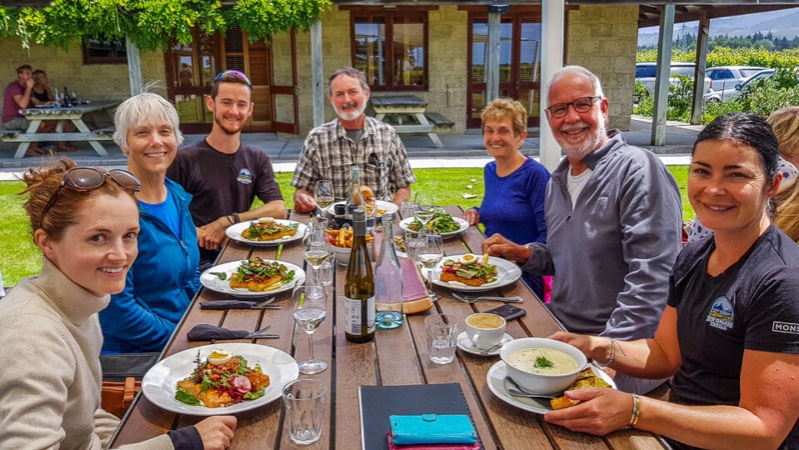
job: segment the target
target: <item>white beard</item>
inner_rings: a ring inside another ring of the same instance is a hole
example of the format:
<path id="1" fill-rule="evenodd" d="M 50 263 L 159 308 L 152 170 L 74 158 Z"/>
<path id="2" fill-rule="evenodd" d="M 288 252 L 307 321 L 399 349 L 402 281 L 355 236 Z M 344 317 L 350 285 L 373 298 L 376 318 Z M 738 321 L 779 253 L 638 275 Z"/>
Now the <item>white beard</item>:
<path id="1" fill-rule="evenodd" d="M 556 140 L 559 144 L 566 155 L 571 160 L 581 161 L 587 155 L 598 149 L 606 138 L 607 132 L 605 125 L 600 122 L 594 134 L 585 137 L 584 141 L 573 144 L 566 139 L 561 137 L 556 137 Z"/>
<path id="2" fill-rule="evenodd" d="M 350 110 L 346 112 L 335 107 L 333 108 L 341 120 L 350 121 L 356 120 L 364 114 L 366 108 L 366 104 L 365 102 L 359 105 L 355 111 Z"/>

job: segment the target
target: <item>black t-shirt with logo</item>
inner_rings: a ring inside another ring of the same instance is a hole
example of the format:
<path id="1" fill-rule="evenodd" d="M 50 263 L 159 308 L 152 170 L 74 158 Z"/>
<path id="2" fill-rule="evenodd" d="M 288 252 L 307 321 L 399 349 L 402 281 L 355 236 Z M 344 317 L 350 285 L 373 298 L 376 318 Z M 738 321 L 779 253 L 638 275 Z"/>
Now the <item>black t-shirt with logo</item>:
<path id="1" fill-rule="evenodd" d="M 672 379 L 671 401 L 689 405 L 738 405 L 740 398 L 740 375 L 744 350 L 799 354 L 799 246 L 773 224 L 755 243 L 743 257 L 724 272 L 714 277 L 706 272 L 709 257 L 716 247 L 712 237 L 689 244 L 678 257 L 671 276 L 668 305 L 677 308 L 677 332 L 683 364 Z M 799 427 L 795 426 L 781 448 L 799 448 Z M 689 448 L 677 443 L 676 448 Z"/>

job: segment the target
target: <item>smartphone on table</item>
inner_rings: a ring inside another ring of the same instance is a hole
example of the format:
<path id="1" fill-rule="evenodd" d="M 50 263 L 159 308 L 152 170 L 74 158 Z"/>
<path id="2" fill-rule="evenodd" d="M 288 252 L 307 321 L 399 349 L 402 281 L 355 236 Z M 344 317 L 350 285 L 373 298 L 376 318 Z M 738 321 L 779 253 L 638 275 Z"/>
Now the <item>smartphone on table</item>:
<path id="1" fill-rule="evenodd" d="M 526 310 L 517 306 L 509 304 L 506 304 L 483 312 L 487 313 L 492 313 L 498 315 L 502 317 L 507 321 L 519 318 L 526 314 Z"/>

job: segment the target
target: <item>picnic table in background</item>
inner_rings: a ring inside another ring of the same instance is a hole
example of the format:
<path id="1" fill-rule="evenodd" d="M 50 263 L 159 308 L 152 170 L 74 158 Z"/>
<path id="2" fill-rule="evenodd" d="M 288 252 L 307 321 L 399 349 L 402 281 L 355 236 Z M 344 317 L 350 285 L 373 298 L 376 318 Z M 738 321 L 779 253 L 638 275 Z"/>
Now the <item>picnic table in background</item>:
<path id="1" fill-rule="evenodd" d="M 56 108 L 51 106 L 21 109 L 20 113 L 29 121 L 29 128 L 25 131 L 4 130 L 0 138 L 4 142 L 18 142 L 19 146 L 14 156 L 15 159 L 22 159 L 32 142 L 49 142 L 80 141 L 88 142 L 100 156 L 107 156 L 108 152 L 99 141 L 108 141 L 112 140 L 113 129 L 90 130 L 83 119 L 85 114 L 105 110 L 118 105 L 121 101 L 98 101 L 69 107 Z M 38 133 L 40 125 L 45 120 L 58 120 L 56 132 L 50 133 Z M 69 122 L 73 123 L 75 129 L 70 132 L 64 132 L 64 125 Z"/>
<path id="2" fill-rule="evenodd" d="M 375 113 L 375 119 L 391 124 L 398 133 L 427 133 L 436 147 L 442 148 L 443 144 L 438 136 L 437 131 L 450 130 L 455 123 L 438 113 L 426 112 L 427 102 L 414 95 L 386 95 L 384 96 L 371 96 L 370 101 Z M 406 123 L 406 119 L 410 119 L 410 123 Z"/>
<path id="3" fill-rule="evenodd" d="M 600 437 L 574 432 L 546 423 L 541 415 L 511 406 L 493 394 L 488 386 L 487 373 L 499 360 L 499 356 L 478 356 L 459 350 L 454 362 L 442 365 L 432 363 L 428 356 L 424 320 L 427 315 L 439 312 L 455 315 L 461 320 L 470 314 L 501 306 L 500 302 L 464 303 L 455 299 L 450 290 L 435 286 L 438 300 L 429 311 L 406 316 L 402 326 L 392 330 L 376 330 L 374 342 L 364 344 L 347 343 L 344 334 L 345 310 L 343 295 L 346 267 L 337 264 L 335 278 L 328 304 L 328 317 L 316 331 L 314 338 L 314 356 L 328 363 L 328 370 L 318 374 L 301 376 L 323 381 L 328 386 L 330 398 L 321 439 L 305 448 L 352 450 L 362 449 L 359 387 L 365 386 L 435 385 L 457 383 L 460 387 L 484 448 L 489 450 L 525 448 L 546 449 L 577 448 L 622 449 L 664 449 L 661 439 L 641 430 L 625 429 Z M 281 310 L 201 310 L 199 302 L 224 299 L 229 296 L 203 288 L 197 294 L 162 355 L 162 359 L 181 351 L 210 343 L 206 342 L 189 342 L 186 333 L 198 324 L 210 324 L 227 328 L 255 331 L 271 323 L 270 333 L 278 334 L 280 339 L 224 341 L 267 345 L 289 353 L 297 362 L 308 358 L 307 335 L 295 326 L 290 291 L 275 294 L 276 300 L 272 305 L 281 305 Z M 290 440 L 281 401 L 276 400 L 259 408 L 237 414 L 238 426 L 230 449 L 294 449 L 299 447 Z M 198 422 L 202 418 L 177 414 L 160 409 L 139 393 L 112 441 L 112 447 L 136 442 L 165 433 L 170 430 Z M 528 311 L 524 317 L 508 322 L 506 332 L 515 338 L 546 336 L 562 328 L 544 305 L 522 281 L 488 291 L 487 295 L 522 296 L 525 302 L 514 304 Z M 284 244 L 282 251 L 275 247 L 258 247 L 231 240 L 222 251 L 216 264 L 242 260 L 255 256 L 270 259 L 276 258 L 302 267 L 305 247 L 300 241 Z M 459 255 L 470 252 L 479 253 L 484 236 L 476 227 L 470 227 L 459 235 L 444 241 L 445 255 Z M 289 219 L 306 223 L 309 216 L 290 211 Z M 443 208 L 456 217 L 460 217 L 461 207 L 451 206 Z M 401 236 L 397 218 L 395 235 Z"/>

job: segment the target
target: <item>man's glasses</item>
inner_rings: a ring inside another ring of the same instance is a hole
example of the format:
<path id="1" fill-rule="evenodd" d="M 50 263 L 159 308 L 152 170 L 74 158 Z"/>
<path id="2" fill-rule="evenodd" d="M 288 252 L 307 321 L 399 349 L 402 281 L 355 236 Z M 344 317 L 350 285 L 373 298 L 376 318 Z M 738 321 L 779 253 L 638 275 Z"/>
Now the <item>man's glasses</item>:
<path id="1" fill-rule="evenodd" d="M 226 78 L 235 78 L 240 79 L 245 82 L 248 86 L 252 87 L 252 84 L 250 80 L 244 73 L 237 70 L 227 70 L 222 72 L 217 75 L 214 81 L 215 83 L 221 81 L 227 81 Z"/>
<path id="2" fill-rule="evenodd" d="M 591 108 L 596 100 L 602 98 L 601 96 L 593 96 L 591 97 L 582 97 L 577 99 L 570 103 L 559 103 L 548 107 L 547 109 L 552 117 L 557 118 L 565 117 L 568 113 L 569 105 L 578 113 L 587 113 Z"/>
<path id="3" fill-rule="evenodd" d="M 50 208 L 54 205 L 57 198 L 62 189 L 66 187 L 79 192 L 87 192 L 97 189 L 106 183 L 106 178 L 112 178 L 117 184 L 126 189 L 132 190 L 137 192 L 141 190 L 141 183 L 133 174 L 125 170 L 119 169 L 115 169 L 107 171 L 90 167 L 75 167 L 64 172 L 63 179 L 60 185 L 51 197 L 42 212 L 39 227 L 40 228 L 45 217 Z"/>

